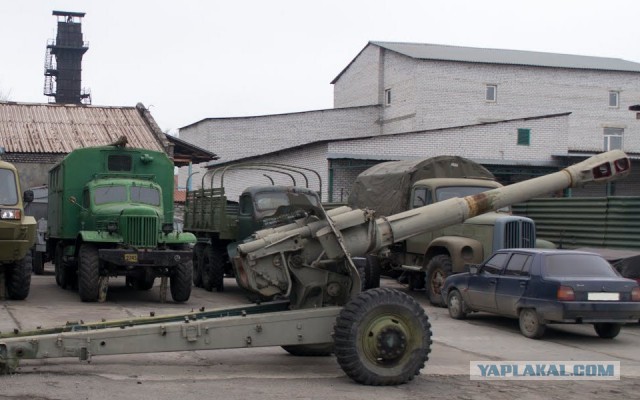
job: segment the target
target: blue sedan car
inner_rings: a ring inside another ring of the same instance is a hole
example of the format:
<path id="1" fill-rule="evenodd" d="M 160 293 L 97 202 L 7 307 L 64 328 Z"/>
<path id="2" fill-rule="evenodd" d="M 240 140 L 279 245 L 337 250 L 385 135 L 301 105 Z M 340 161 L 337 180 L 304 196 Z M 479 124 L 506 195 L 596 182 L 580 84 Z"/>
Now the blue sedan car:
<path id="1" fill-rule="evenodd" d="M 539 338 L 545 333 L 546 323 L 592 323 L 598 336 L 605 338 L 615 338 L 624 323 L 637 322 L 640 318 L 640 288 L 636 281 L 624 278 L 602 257 L 594 253 L 566 250 L 544 249 L 505 249 L 496 252 L 482 264 L 470 266 L 470 272 L 450 276 L 444 281 L 442 293 L 447 302 L 449 313 L 454 319 L 463 319 L 471 312 L 482 311 L 519 319 L 520 330 L 525 337 Z"/>

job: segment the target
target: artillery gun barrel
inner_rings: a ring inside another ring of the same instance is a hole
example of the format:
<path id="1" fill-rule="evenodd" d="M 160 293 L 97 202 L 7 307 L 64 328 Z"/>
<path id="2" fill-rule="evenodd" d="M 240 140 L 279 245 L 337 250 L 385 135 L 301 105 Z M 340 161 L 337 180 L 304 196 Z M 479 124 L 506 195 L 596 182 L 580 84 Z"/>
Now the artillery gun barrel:
<path id="1" fill-rule="evenodd" d="M 360 256 L 380 249 L 415 235 L 461 223 L 470 218 L 536 197 L 568 188 L 582 186 L 588 183 L 604 183 L 626 176 L 630 170 L 630 162 L 625 153 L 619 150 L 615 150 L 599 154 L 555 173 L 506 186 L 463 198 L 454 198 L 386 217 L 378 218 L 373 229 L 366 223 L 372 219 L 373 213 L 369 210 L 354 210 L 340 213 L 331 217 L 336 229 L 343 232 L 344 243 L 351 256 Z M 320 237 L 331 233 L 327 228 L 327 221 L 319 221 L 289 230 L 282 230 L 238 246 L 240 255 L 247 255 L 293 237 L 297 236 L 301 238 Z"/>

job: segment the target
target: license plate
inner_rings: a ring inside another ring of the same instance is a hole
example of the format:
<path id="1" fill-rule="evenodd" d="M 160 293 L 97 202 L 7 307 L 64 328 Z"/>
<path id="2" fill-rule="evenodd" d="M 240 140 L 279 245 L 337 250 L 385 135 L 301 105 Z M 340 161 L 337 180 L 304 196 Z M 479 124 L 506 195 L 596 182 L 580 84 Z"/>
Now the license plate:
<path id="1" fill-rule="evenodd" d="M 619 293 L 611 293 L 595 292 L 592 292 L 588 293 L 588 300 L 593 301 L 617 301 L 621 298 Z"/>
<path id="2" fill-rule="evenodd" d="M 124 259 L 126 262 L 137 263 L 138 261 L 138 254 L 136 253 L 132 253 L 130 254 L 126 254 L 124 255 Z"/>

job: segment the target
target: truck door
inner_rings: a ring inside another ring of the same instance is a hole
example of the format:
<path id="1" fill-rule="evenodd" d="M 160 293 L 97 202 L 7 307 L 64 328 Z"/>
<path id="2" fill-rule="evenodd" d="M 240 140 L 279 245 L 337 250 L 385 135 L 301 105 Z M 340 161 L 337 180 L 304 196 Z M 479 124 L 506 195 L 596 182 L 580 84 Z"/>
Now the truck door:
<path id="1" fill-rule="evenodd" d="M 498 280 L 496 287 L 496 300 L 498 312 L 501 314 L 511 316 L 517 316 L 517 312 L 516 305 L 524 293 L 529 281 L 529 271 L 532 260 L 532 255 L 514 253 L 509 260 L 501 275 L 497 278 Z"/>
<path id="2" fill-rule="evenodd" d="M 477 274 L 471 275 L 469 279 L 468 292 L 469 302 L 472 308 L 484 311 L 494 312 L 497 310 L 496 303 L 496 287 L 500 273 L 506 261 L 509 257 L 509 253 L 497 253 L 484 264 L 481 267 Z"/>
<path id="3" fill-rule="evenodd" d="M 256 222 L 254 221 L 255 211 L 254 213 L 253 199 L 250 193 L 245 193 L 241 195 L 239 200 L 238 229 L 237 240 L 242 240 L 250 235 L 255 232 L 256 228 Z"/>

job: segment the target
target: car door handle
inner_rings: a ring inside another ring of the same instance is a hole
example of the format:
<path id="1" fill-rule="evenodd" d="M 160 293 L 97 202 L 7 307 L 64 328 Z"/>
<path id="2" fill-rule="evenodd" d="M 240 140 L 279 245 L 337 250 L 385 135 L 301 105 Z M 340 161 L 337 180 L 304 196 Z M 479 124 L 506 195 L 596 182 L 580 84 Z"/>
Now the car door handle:
<path id="1" fill-rule="evenodd" d="M 518 284 L 522 287 L 525 287 L 527 283 L 528 282 L 522 281 Z"/>
<path id="2" fill-rule="evenodd" d="M 495 285 L 496 284 L 496 280 L 489 280 L 488 283 L 492 285 Z"/>

